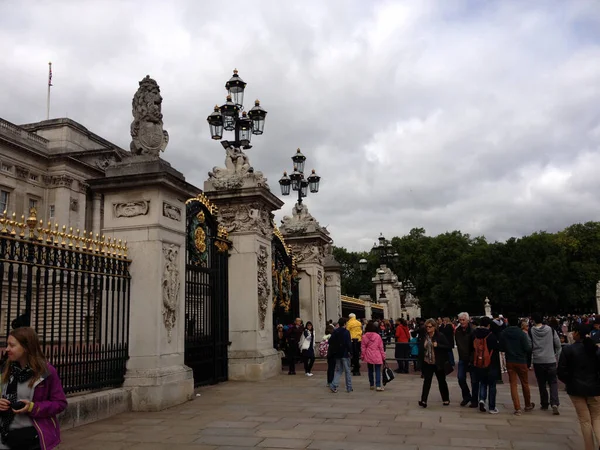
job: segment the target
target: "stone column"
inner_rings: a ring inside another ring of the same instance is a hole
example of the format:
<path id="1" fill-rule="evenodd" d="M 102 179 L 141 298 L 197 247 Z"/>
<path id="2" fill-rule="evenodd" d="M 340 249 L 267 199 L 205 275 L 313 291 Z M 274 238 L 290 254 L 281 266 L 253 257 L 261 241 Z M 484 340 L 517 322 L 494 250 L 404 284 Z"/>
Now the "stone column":
<path id="1" fill-rule="evenodd" d="M 99 234 L 102 227 L 101 213 L 102 207 L 102 194 L 95 192 L 93 193 L 92 214 L 92 230 L 95 234 Z"/>
<path id="2" fill-rule="evenodd" d="M 266 379 L 278 375 L 281 370 L 281 358 L 273 346 L 272 301 L 272 265 L 273 211 L 278 209 L 284 204 L 270 190 L 262 174 L 251 169 L 246 156 L 241 150 L 235 149 L 227 155 L 226 168 L 216 168 L 209 174 L 210 178 L 204 184 L 205 195 L 218 206 L 220 223 L 227 228 L 232 245 L 229 262 L 229 330 L 231 343 L 228 355 L 228 371 L 230 380 L 241 380 L 254 381 Z M 238 159 L 231 160 L 234 153 Z M 246 162 L 242 165 L 236 165 L 242 161 Z"/>
<path id="3" fill-rule="evenodd" d="M 597 314 L 600 314 L 600 280 L 596 285 L 596 300 Z"/>
<path id="4" fill-rule="evenodd" d="M 368 321 L 372 319 L 372 310 L 371 305 L 372 300 L 370 296 L 368 295 L 363 295 L 359 296 L 359 299 L 363 301 L 365 306 L 365 317 Z"/>
<path id="5" fill-rule="evenodd" d="M 89 181 L 95 192 L 103 194 L 105 215 L 102 233 L 107 237 L 127 242 L 131 264 L 129 358 L 124 386 L 132 390 L 132 407 L 134 411 L 158 411 L 184 402 L 193 396 L 194 385 L 192 371 L 184 365 L 185 265 L 185 200 L 198 192 L 197 188 L 185 182 L 182 174 L 176 171 L 163 161 L 132 157 L 127 161 L 112 167 L 106 171 L 107 178 Z M 182 213 L 177 220 L 163 215 L 163 202 L 173 205 Z"/>
<path id="6" fill-rule="evenodd" d="M 325 269 L 325 292 L 326 314 L 326 321 L 332 320 L 335 324 L 341 316 L 342 318 L 341 303 L 341 266 L 331 254 L 325 260 L 324 271 Z"/>
<path id="7" fill-rule="evenodd" d="M 390 269 L 385 265 L 383 265 L 379 268 L 384 271 L 383 282 L 377 274 L 372 278 L 372 281 L 376 288 L 376 296 L 377 300 L 384 308 L 384 318 L 389 319 L 390 310 L 389 307 L 390 302 L 393 301 L 395 295 L 394 291 L 396 289 L 397 278 Z M 385 299 L 381 301 L 380 296 L 382 289 L 385 295 Z"/>
<path id="8" fill-rule="evenodd" d="M 324 335 L 326 319 L 325 288 L 325 270 L 324 265 L 325 261 L 331 254 L 331 239 L 327 230 L 319 225 L 315 218 L 309 213 L 305 204 L 296 204 L 293 209 L 293 215 L 284 217 L 280 229 L 286 241 L 291 247 L 297 262 L 300 281 L 299 286 L 300 306 L 301 316 L 304 321 L 311 321 L 314 325 L 316 336 L 319 337 Z"/>

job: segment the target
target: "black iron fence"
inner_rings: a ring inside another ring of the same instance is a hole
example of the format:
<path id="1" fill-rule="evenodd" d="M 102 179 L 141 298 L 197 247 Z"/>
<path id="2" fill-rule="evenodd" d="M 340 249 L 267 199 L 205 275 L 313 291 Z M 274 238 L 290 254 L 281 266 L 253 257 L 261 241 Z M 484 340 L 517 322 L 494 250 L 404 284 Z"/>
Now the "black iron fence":
<path id="1" fill-rule="evenodd" d="M 3 355 L 10 329 L 20 326 L 32 326 L 37 332 L 48 360 L 56 367 L 66 392 L 70 393 L 119 386 L 123 383 L 128 355 L 129 316 L 130 308 L 130 278 L 126 244 L 83 232 L 61 229 L 37 222 L 35 210 L 31 210 L 29 219 L 22 218 L 21 222 L 4 216 L 0 220 L 0 343 Z"/>

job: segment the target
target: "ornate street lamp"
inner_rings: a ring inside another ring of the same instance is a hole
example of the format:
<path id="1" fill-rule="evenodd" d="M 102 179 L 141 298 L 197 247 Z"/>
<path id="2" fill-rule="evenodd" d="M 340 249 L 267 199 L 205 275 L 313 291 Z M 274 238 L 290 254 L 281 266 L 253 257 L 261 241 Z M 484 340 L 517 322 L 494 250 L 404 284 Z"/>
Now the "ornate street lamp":
<path id="1" fill-rule="evenodd" d="M 399 262 L 399 255 L 396 251 L 395 253 L 391 242 L 384 237 L 381 233 L 378 239 L 378 243 L 374 243 L 373 250 L 379 255 L 380 265 L 384 265 L 395 264 Z"/>
<path id="2" fill-rule="evenodd" d="M 260 105 L 260 103 L 257 99 L 254 106 L 249 112 L 244 111 L 243 101 L 245 88 L 247 84 L 240 78 L 237 69 L 233 71 L 233 76 L 226 82 L 225 87 L 228 93 L 225 103 L 219 107 L 215 105 L 214 112 L 209 115 L 207 119 L 209 126 L 212 140 L 220 140 L 224 148 L 230 148 L 228 147 L 251 149 L 250 143 L 252 134 L 257 135 L 263 134 L 265 118 L 267 113 Z M 222 140 L 223 134 L 223 130 L 235 132 L 234 141 Z"/>
<path id="3" fill-rule="evenodd" d="M 281 188 L 282 195 L 286 196 L 290 194 L 290 186 L 293 191 L 298 192 L 298 204 L 302 204 L 302 198 L 307 197 L 309 188 L 311 193 L 317 193 L 319 190 L 319 186 L 321 177 L 316 174 L 313 168 L 311 175 L 305 179 L 304 172 L 306 158 L 298 148 L 296 153 L 292 158 L 294 171 L 289 177 L 285 171 L 283 176 L 279 181 Z"/>
<path id="4" fill-rule="evenodd" d="M 383 286 L 384 285 L 385 271 L 381 268 L 377 270 L 377 274 L 381 283 L 381 291 L 379 297 L 379 302 L 382 302 L 387 300 L 386 294 L 385 294 Z"/>

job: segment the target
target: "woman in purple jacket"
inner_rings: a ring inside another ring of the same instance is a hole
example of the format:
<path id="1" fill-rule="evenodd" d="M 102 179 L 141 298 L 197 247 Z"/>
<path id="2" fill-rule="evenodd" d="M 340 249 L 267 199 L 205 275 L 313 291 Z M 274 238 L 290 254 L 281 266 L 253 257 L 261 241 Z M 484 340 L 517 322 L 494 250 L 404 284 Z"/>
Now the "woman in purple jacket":
<path id="1" fill-rule="evenodd" d="M 36 331 L 29 327 L 22 327 L 11 331 L 8 339 L 7 352 L 8 360 L 2 369 L 0 409 L 0 449 L 33 450 L 51 450 L 60 444 L 60 432 L 56 416 L 66 408 L 67 402 L 61 383 L 55 368 L 48 363 L 42 351 Z"/>

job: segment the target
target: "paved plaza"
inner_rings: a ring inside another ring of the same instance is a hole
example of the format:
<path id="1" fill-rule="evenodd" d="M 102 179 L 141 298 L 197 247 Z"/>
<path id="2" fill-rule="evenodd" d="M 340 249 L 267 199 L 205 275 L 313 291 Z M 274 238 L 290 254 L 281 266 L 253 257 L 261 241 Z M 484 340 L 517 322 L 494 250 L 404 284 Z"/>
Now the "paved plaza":
<path id="1" fill-rule="evenodd" d="M 324 372 L 316 372 L 314 377 L 282 375 L 263 382 L 230 382 L 198 389 L 196 398 L 186 404 L 158 413 L 128 413 L 100 422 L 63 432 L 63 450 L 195 450 L 268 448 L 291 449 L 301 448 L 330 450 L 343 449 L 413 450 L 480 449 L 582 449 L 583 445 L 573 407 L 565 393 L 561 390 L 561 415 L 557 417 L 537 409 L 520 417 L 513 417 L 508 384 L 498 386 L 498 406 L 500 414 L 494 416 L 459 406 L 459 390 L 455 376 L 449 379 L 452 404 L 447 407 L 442 406 L 435 379 L 427 410 L 417 406 L 422 381 L 418 375 L 399 375 L 381 394 L 369 390 L 367 376 L 353 378 L 354 392 L 347 393 L 342 382 L 339 393 L 333 394 L 325 386 Z M 535 387 L 533 393 L 534 402 L 539 397 Z"/>

